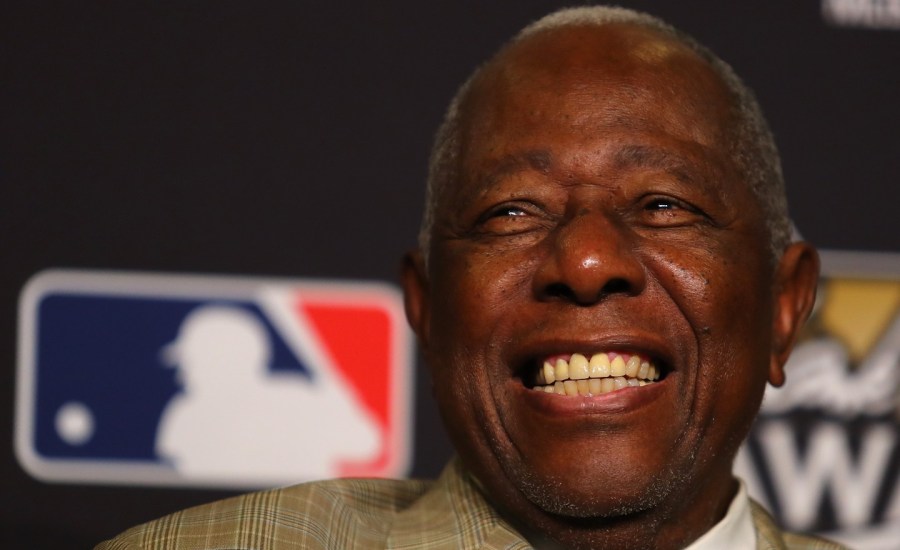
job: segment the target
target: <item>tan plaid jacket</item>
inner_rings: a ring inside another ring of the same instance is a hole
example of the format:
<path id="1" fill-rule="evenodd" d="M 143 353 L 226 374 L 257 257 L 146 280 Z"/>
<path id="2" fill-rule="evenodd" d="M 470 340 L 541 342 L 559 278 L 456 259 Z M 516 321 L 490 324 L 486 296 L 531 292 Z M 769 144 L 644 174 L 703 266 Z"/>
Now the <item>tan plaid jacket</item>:
<path id="1" fill-rule="evenodd" d="M 94 550 L 167 550 L 238 549 L 270 550 L 289 549 L 344 550 L 348 549 L 445 550 L 474 549 L 529 549 L 533 547 L 490 507 L 466 475 L 458 460 L 453 460 L 436 482 L 389 480 L 336 480 L 311 483 L 245 495 L 178 512 L 127 531 L 118 537 L 97 546 Z M 752 511 L 760 550 L 840 550 L 841 546 L 818 539 L 782 532 L 763 509 L 754 504 Z"/>

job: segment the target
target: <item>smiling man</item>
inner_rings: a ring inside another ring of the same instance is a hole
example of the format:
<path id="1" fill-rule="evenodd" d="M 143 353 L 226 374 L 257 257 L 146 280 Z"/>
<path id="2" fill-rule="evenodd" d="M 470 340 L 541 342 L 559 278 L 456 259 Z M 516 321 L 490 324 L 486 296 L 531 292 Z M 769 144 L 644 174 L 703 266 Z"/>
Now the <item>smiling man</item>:
<path id="1" fill-rule="evenodd" d="M 682 548 L 710 530 L 730 508 L 747 503 L 731 473 L 733 458 L 756 413 L 767 381 L 778 384 L 795 334 L 812 305 L 818 264 L 815 253 L 806 243 L 789 244 L 784 191 L 773 143 L 751 96 L 724 65 L 704 49 L 653 20 L 622 11 L 586 8 L 555 14 L 527 29 L 468 81 L 452 107 L 436 146 L 422 249 L 406 262 L 408 313 L 432 371 L 436 398 L 462 461 L 492 505 L 530 541 L 584 548 Z M 737 540 L 717 547 L 738 548 Z"/>
<path id="2" fill-rule="evenodd" d="M 525 29 L 469 79 L 452 103 L 434 148 L 420 249 L 407 256 L 403 269 L 407 312 L 432 374 L 435 397 L 459 455 L 436 483 L 364 480 L 320 482 L 234 499 L 183 512 L 133 530 L 105 548 L 209 547 L 298 548 L 636 548 L 647 549 L 838 548 L 829 542 L 781 532 L 732 477 L 732 460 L 756 413 L 767 382 L 779 385 L 794 337 L 812 307 L 818 268 L 816 252 L 806 243 L 790 243 L 784 190 L 775 146 L 753 98 L 727 66 L 702 47 L 656 19 L 625 10 L 596 7 L 560 11 Z"/>

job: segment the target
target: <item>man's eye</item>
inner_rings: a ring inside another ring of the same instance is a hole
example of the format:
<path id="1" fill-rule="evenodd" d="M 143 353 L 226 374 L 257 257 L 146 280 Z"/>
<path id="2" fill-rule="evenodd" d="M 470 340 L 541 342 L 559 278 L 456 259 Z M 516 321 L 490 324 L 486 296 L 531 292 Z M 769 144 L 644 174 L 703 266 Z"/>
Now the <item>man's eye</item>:
<path id="1" fill-rule="evenodd" d="M 499 236 L 506 235 L 516 235 L 530 232 L 543 226 L 547 221 L 547 214 L 539 207 L 533 204 L 510 203 L 497 205 L 485 211 L 477 222 L 477 232 L 482 234 Z"/>
<path id="2" fill-rule="evenodd" d="M 682 206 L 676 201 L 671 199 L 661 198 L 655 198 L 648 201 L 645 205 L 645 210 L 672 210 L 680 208 Z"/>
<path id="3" fill-rule="evenodd" d="M 707 216 L 699 209 L 681 200 L 670 197 L 662 196 L 658 197 L 649 197 L 642 202 L 643 218 L 650 226 L 669 227 L 689 225 L 701 221 L 708 220 Z"/>
<path id="4" fill-rule="evenodd" d="M 526 216 L 527 212 L 523 208 L 515 206 L 503 206 L 492 211 L 488 214 L 488 218 L 517 217 Z"/>

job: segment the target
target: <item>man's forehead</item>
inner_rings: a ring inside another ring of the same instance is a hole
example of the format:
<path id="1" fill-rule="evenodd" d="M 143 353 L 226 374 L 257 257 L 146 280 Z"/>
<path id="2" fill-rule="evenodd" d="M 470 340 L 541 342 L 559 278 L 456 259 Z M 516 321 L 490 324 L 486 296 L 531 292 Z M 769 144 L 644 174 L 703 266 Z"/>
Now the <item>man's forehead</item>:
<path id="1" fill-rule="evenodd" d="M 650 132 L 681 134 L 688 139 L 713 147 L 722 144 L 732 120 L 732 103 L 727 87 L 711 67 L 686 45 L 656 30 L 632 24 L 612 23 L 608 24 L 568 26 L 546 29 L 517 40 L 503 50 L 477 73 L 460 106 L 464 157 L 477 151 L 479 155 L 495 148 L 490 138 L 509 129 L 512 122 L 518 132 L 543 129 L 548 124 L 568 125 L 572 130 L 588 135 L 598 129 L 598 125 L 643 128 Z"/>
<path id="2" fill-rule="evenodd" d="M 627 108 L 639 108 L 642 101 L 652 108 L 664 104 L 674 113 L 681 113 L 692 120 L 690 126 L 706 123 L 710 130 L 729 121 L 732 101 L 726 85 L 706 61 L 685 44 L 655 29 L 628 23 L 561 26 L 542 30 L 515 40 L 484 66 L 476 75 L 461 104 L 462 122 L 471 130 L 489 123 L 491 117 L 514 111 L 517 117 L 538 113 L 541 108 L 534 103 L 542 101 L 553 103 L 555 111 L 565 117 L 566 100 L 574 99 L 578 116 L 615 116 L 627 124 L 637 122 Z M 596 100 L 597 109 L 592 112 L 583 108 L 584 95 Z M 644 121 L 653 124 L 664 121 L 669 115 L 660 116 L 658 109 L 652 109 L 655 114 Z M 601 107 L 622 106 L 603 113 Z M 611 95 L 617 97 L 615 102 L 606 101 Z"/>
<path id="3" fill-rule="evenodd" d="M 490 75 L 492 68 L 509 75 L 517 70 L 532 72 L 567 72 L 579 67 L 585 70 L 596 68 L 631 70 L 637 69 L 658 70 L 686 65 L 704 66 L 708 65 L 689 46 L 676 38 L 657 29 L 638 24 L 617 22 L 600 24 L 573 24 L 548 28 L 528 34 L 512 42 L 505 48 L 486 66 L 485 75 Z"/>

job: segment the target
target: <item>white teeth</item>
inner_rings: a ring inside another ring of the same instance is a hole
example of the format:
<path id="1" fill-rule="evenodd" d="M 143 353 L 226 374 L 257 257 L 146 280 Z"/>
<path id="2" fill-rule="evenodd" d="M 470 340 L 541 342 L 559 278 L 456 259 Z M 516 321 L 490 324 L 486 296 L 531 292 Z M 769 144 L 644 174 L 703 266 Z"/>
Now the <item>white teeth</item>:
<path id="1" fill-rule="evenodd" d="M 584 355 L 576 353 L 572 355 L 571 359 L 569 361 L 569 377 L 574 380 L 583 380 L 589 378 L 589 364 Z"/>
<path id="2" fill-rule="evenodd" d="M 625 375 L 626 365 L 624 360 L 621 355 L 617 355 L 611 362 L 610 372 L 611 376 L 616 377 L 620 377 Z"/>
<path id="3" fill-rule="evenodd" d="M 546 384 L 551 384 L 556 381 L 555 370 L 552 365 L 548 362 L 544 362 L 543 366 L 541 370 Z"/>
<path id="4" fill-rule="evenodd" d="M 601 393 L 608 393 L 615 390 L 615 384 L 613 378 L 608 377 L 601 380 Z"/>
<path id="5" fill-rule="evenodd" d="M 626 364 L 625 375 L 633 378 L 637 376 L 640 367 L 641 359 L 636 355 L 632 355 Z"/>
<path id="6" fill-rule="evenodd" d="M 641 365 L 639 369 L 637 377 L 643 379 L 647 379 L 649 371 L 650 366 L 648 362 L 644 361 Z"/>
<path id="7" fill-rule="evenodd" d="M 638 387 L 653 383 L 660 378 L 659 368 L 637 355 L 631 355 L 627 361 L 618 353 L 611 361 L 607 353 L 592 354 L 590 358 L 580 353 L 573 353 L 568 361 L 558 357 L 552 365 L 550 361 L 545 361 L 535 374 L 534 381 L 536 390 L 570 396 L 594 396 L 628 387 Z"/>
<path id="8" fill-rule="evenodd" d="M 556 380 L 567 380 L 569 377 L 569 365 L 565 360 L 560 358 L 561 359 L 557 359 L 555 366 L 555 374 Z"/>
<path id="9" fill-rule="evenodd" d="M 577 388 L 578 394 L 583 396 L 587 396 L 591 395 L 589 388 L 589 384 L 587 379 L 577 380 Z"/>
<path id="10" fill-rule="evenodd" d="M 604 378 L 610 375 L 610 362 L 606 353 L 600 353 L 592 356 L 589 363 L 590 378 Z"/>

